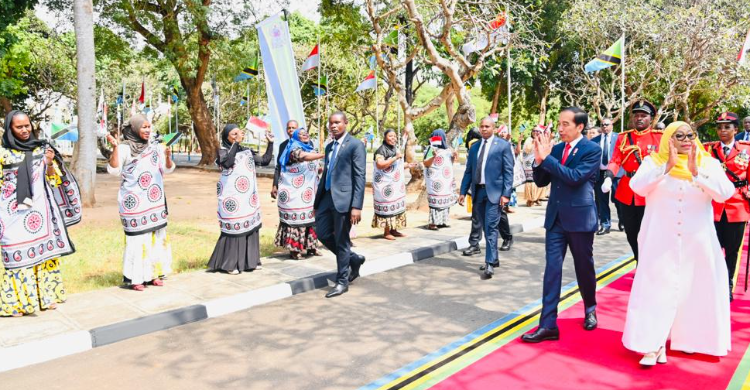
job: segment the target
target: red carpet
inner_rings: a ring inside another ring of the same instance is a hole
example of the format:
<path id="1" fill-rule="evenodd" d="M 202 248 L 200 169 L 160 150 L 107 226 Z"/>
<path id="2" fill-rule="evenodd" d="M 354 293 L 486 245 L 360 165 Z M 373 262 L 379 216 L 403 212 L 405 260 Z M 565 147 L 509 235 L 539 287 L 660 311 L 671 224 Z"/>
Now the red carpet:
<path id="1" fill-rule="evenodd" d="M 632 272 L 613 282 L 597 293 L 599 328 L 590 332 L 582 330 L 583 307 L 581 302 L 561 313 L 558 322 L 561 332 L 561 340 L 557 342 L 546 342 L 539 344 L 526 344 L 517 339 L 435 385 L 433 389 L 455 390 L 460 389 L 531 389 L 535 390 L 570 389 L 582 390 L 621 389 L 726 389 L 750 342 L 750 294 L 744 293 L 744 265 L 746 257 L 743 252 L 741 262 L 742 266 L 738 280 L 739 287 L 735 291 L 735 299 L 731 306 L 732 314 L 732 350 L 728 356 L 719 358 L 702 355 L 688 355 L 678 352 L 668 352 L 668 364 L 644 369 L 638 363 L 640 355 L 624 349 L 621 340 L 628 298 L 633 278 Z"/>

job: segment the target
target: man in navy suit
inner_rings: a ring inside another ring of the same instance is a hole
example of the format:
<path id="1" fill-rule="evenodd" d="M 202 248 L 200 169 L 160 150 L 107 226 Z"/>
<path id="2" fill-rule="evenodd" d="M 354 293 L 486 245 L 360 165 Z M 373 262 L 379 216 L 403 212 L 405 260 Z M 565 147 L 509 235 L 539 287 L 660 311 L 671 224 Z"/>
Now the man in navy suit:
<path id="1" fill-rule="evenodd" d="M 750 141 L 750 116 L 744 118 L 743 123 L 743 127 L 744 131 L 738 132 L 734 139 L 737 141 Z"/>
<path id="2" fill-rule="evenodd" d="M 358 277 L 360 268 L 366 258 L 351 251 L 350 232 L 351 226 L 360 222 L 364 198 L 366 159 L 366 153 L 364 143 L 347 134 L 347 118 L 343 112 L 336 112 L 329 117 L 329 130 L 334 140 L 325 149 L 325 167 L 317 192 L 314 204 L 316 223 L 316 232 L 323 245 L 337 256 L 337 285 L 326 294 L 326 298 L 338 296 L 348 291 L 348 285 Z"/>
<path id="3" fill-rule="evenodd" d="M 483 228 L 486 243 L 485 264 L 483 277 L 489 279 L 494 275 L 494 267 L 499 266 L 497 240 L 501 208 L 509 202 L 512 190 L 514 159 L 510 143 L 499 137 L 495 136 L 495 125 L 493 120 L 487 116 L 480 123 L 480 134 L 483 139 L 474 144 L 470 149 L 460 191 L 459 204 L 463 206 L 465 197 L 470 188 L 473 199 L 473 207 L 477 209 L 477 214 L 479 221 Z"/>
<path id="4" fill-rule="evenodd" d="M 613 122 L 611 118 L 605 118 L 601 124 L 601 134 L 591 139 L 591 141 L 598 145 L 602 150 L 602 156 L 596 183 L 595 188 L 595 195 L 598 212 L 600 227 L 596 234 L 599 235 L 609 234 L 611 227 L 610 196 L 612 197 L 612 201 L 615 202 L 614 197 L 615 190 L 608 193 L 603 193 L 601 187 L 606 177 L 607 167 L 610 159 L 614 152 L 618 133 L 613 133 Z M 622 172 L 619 172 L 621 177 Z"/>
<path id="5" fill-rule="evenodd" d="M 542 187 L 551 184 L 551 192 L 546 211 L 545 222 L 546 235 L 545 240 L 546 262 L 543 285 L 543 304 L 539 328 L 522 336 L 523 341 L 533 343 L 559 339 L 559 330 L 556 323 L 561 290 L 563 262 L 568 246 L 573 256 L 578 285 L 585 307 L 584 329 L 592 330 L 597 327 L 595 290 L 596 280 L 593 256 L 593 241 L 597 226 L 597 214 L 594 196 L 594 187 L 601 162 L 601 148 L 581 135 L 588 121 L 586 112 L 576 107 L 562 109 L 559 116 L 558 131 L 562 142 L 553 147 L 549 135 L 545 132 L 535 140 L 535 163 L 533 169 L 533 179 L 537 186 Z"/>

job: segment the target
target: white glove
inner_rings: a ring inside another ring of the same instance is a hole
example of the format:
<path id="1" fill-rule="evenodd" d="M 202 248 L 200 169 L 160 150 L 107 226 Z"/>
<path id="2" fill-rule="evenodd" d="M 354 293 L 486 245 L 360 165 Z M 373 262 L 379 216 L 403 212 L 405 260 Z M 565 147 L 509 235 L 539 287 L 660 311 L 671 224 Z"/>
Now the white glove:
<path id="1" fill-rule="evenodd" d="M 601 191 L 604 193 L 609 193 L 610 191 L 612 186 L 612 182 L 611 178 L 607 177 L 608 178 L 605 178 L 603 183 L 601 187 Z"/>

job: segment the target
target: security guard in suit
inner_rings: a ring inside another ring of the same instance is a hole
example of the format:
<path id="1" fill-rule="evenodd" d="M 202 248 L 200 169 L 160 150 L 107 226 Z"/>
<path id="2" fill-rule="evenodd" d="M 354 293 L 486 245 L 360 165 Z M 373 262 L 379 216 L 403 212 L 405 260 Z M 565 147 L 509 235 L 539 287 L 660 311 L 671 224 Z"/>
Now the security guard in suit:
<path id="1" fill-rule="evenodd" d="M 620 180 L 614 198 L 621 203 L 619 218 L 622 220 L 628 241 L 636 261 L 638 260 L 638 244 L 637 239 L 645 209 L 645 198 L 634 193 L 630 186 L 630 181 L 640 166 L 644 158 L 653 152 L 657 152 L 663 131 L 652 129 L 651 126 L 656 110 L 653 104 L 645 100 L 640 100 L 631 106 L 631 118 L 635 128 L 620 133 L 616 142 L 615 149 L 607 167 L 606 177 L 601 187 L 603 193 L 607 193 L 611 190 L 613 178 L 620 169 L 624 169 L 625 174 Z"/>
<path id="2" fill-rule="evenodd" d="M 704 144 L 712 156 L 720 161 L 729 179 L 735 185 L 735 192 L 733 196 L 723 203 L 712 202 L 714 213 L 714 221 L 718 239 L 725 253 L 725 259 L 729 275 L 730 301 L 732 297 L 733 280 L 737 264 L 739 250 L 741 245 L 746 224 L 750 218 L 750 206 L 748 202 L 748 171 L 750 163 L 750 142 L 746 141 L 735 140 L 736 133 L 739 129 L 739 116 L 732 112 L 724 112 L 715 120 L 719 141 Z"/>

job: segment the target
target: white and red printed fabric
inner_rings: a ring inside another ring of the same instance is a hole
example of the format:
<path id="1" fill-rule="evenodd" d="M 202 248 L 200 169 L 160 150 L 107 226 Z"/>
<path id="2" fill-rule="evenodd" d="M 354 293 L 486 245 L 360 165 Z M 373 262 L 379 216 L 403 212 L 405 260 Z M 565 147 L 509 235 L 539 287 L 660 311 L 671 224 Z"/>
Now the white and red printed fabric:
<path id="1" fill-rule="evenodd" d="M 429 168 L 425 168 L 425 176 L 429 207 L 436 209 L 444 209 L 452 206 L 457 202 L 456 187 L 454 176 L 452 158 L 452 152 L 448 149 L 441 149 L 435 148 L 433 162 Z"/>
<path id="2" fill-rule="evenodd" d="M 406 211 L 406 192 L 404 176 L 404 168 L 403 159 L 399 159 L 388 167 L 382 170 L 378 169 L 376 162 L 373 162 L 373 187 L 374 213 L 379 216 L 386 217 L 396 216 Z"/>
<path id="3" fill-rule="evenodd" d="M 63 216 L 54 199 L 53 188 L 45 179 L 44 148 L 37 148 L 32 152 L 33 160 L 32 183 L 33 201 L 30 208 L 19 209 L 16 197 L 18 170 L 24 163 L 24 152 L 4 149 L 0 148 L 0 167 L 2 174 L 0 181 L 0 244 L 2 248 L 3 266 L 7 269 L 27 268 L 42 263 L 47 260 L 73 253 L 75 249 L 70 241 Z"/>
<path id="4" fill-rule="evenodd" d="M 286 166 L 286 171 L 282 170 L 280 174 L 278 189 L 278 207 L 280 220 L 288 225 L 300 227 L 314 224 L 315 220 L 313 207 L 319 179 L 317 174 L 318 168 L 318 162 L 312 161 L 307 162 L 303 161 Z"/>
<path id="5" fill-rule="evenodd" d="M 222 167 L 221 177 L 217 184 L 218 206 L 217 212 L 221 231 L 226 234 L 233 235 L 245 235 L 254 231 L 261 226 L 260 200 L 257 188 L 255 164 L 251 150 L 247 149 L 236 153 L 234 167 L 227 169 Z"/>

